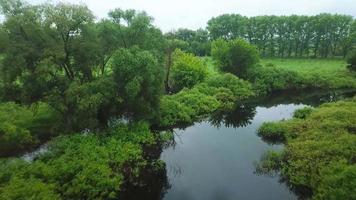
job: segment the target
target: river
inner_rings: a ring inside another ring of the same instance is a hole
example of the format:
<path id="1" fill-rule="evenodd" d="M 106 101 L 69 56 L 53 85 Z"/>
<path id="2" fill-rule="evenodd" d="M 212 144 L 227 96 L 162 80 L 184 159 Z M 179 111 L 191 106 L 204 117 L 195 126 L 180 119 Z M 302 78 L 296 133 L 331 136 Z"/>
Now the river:
<path id="1" fill-rule="evenodd" d="M 142 182 L 139 186 L 128 186 L 122 193 L 122 199 L 129 200 L 133 199 L 156 200 L 234 200 L 239 199 L 260 200 L 290 200 L 297 199 L 306 194 L 294 194 L 278 174 L 272 176 L 256 173 L 256 165 L 267 150 L 282 150 L 283 144 L 268 144 L 257 136 L 257 130 L 263 122 L 290 119 L 296 109 L 308 106 L 317 106 L 323 103 L 334 101 L 355 95 L 356 91 L 339 91 L 337 92 L 307 92 L 301 93 L 291 92 L 272 95 L 265 98 L 238 104 L 232 112 L 215 113 L 209 118 L 183 129 L 174 129 L 174 141 L 162 148 L 158 147 L 154 157 L 160 158 L 166 165 L 165 171 L 157 173 L 147 172 L 144 176 Z M 47 151 L 47 145 L 44 145 L 36 151 L 23 155 L 22 158 L 30 161 L 43 151 Z"/>
<path id="2" fill-rule="evenodd" d="M 284 145 L 278 145 L 268 144 L 258 137 L 256 131 L 263 122 L 290 119 L 296 109 L 308 106 L 315 106 L 325 102 L 337 100 L 348 96 L 352 96 L 354 92 L 349 93 L 323 93 L 281 94 L 269 97 L 268 100 L 257 101 L 251 105 L 242 105 L 231 113 L 218 115 L 189 127 L 185 129 L 176 129 L 174 144 L 164 149 L 161 155 L 161 159 L 166 163 L 166 168 L 169 187 L 164 192 L 161 199 L 168 200 L 234 200 L 239 199 L 262 200 L 275 200 L 298 199 L 298 196 L 291 191 L 285 182 L 280 181 L 280 177 L 263 175 L 255 173 L 255 163 L 259 161 L 264 153 L 269 150 L 281 150 Z"/>

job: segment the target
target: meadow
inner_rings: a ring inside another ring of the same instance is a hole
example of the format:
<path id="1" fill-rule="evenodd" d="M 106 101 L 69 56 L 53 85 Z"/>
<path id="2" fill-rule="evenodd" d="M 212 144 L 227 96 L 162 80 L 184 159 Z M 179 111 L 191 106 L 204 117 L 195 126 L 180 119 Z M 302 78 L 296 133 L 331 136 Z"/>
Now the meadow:
<path id="1" fill-rule="evenodd" d="M 318 59 L 296 58 L 266 58 L 261 60 L 261 64 L 264 66 L 274 66 L 280 69 L 286 70 L 290 71 L 295 72 L 302 77 L 306 82 L 313 83 L 313 82 L 317 85 L 321 84 L 327 87 L 332 89 L 345 88 L 356 88 L 356 74 L 351 72 L 346 68 L 347 64 L 345 60 L 341 59 Z"/>

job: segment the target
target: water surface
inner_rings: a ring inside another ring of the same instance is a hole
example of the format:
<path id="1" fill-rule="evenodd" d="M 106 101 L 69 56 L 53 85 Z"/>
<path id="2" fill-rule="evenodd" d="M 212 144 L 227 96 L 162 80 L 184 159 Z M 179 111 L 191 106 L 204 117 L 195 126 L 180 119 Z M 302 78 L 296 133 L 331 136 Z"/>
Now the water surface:
<path id="1" fill-rule="evenodd" d="M 169 200 L 213 200 L 217 199 L 224 200 L 249 199 L 273 200 L 280 199 L 296 199 L 296 197 L 284 183 L 279 183 L 279 177 L 260 176 L 255 173 L 255 167 L 254 163 L 260 160 L 261 156 L 268 150 L 277 150 L 283 147 L 280 145 L 269 145 L 261 140 L 256 134 L 258 128 L 264 121 L 273 121 L 291 118 L 294 110 L 305 106 L 302 104 L 288 104 L 275 106 L 269 108 L 261 107 L 257 107 L 255 111 L 256 114 L 247 126 L 237 128 L 224 126 L 223 123 L 219 128 L 207 121 L 196 124 L 184 130 L 176 130 L 176 134 L 175 138 L 176 144 L 164 150 L 160 158 L 166 162 L 168 180 L 171 186 L 163 198 Z"/>
<path id="2" fill-rule="evenodd" d="M 234 200 L 238 199 L 263 200 L 277 200 L 298 199 L 297 195 L 292 192 L 285 182 L 281 182 L 278 175 L 273 177 L 255 173 L 255 165 L 268 150 L 281 150 L 284 146 L 268 144 L 258 137 L 256 132 L 263 122 L 272 121 L 277 121 L 291 118 L 295 110 L 307 106 L 317 106 L 323 103 L 338 100 L 355 95 L 355 91 L 345 91 L 311 92 L 305 91 L 301 93 L 289 92 L 270 96 L 264 99 L 239 105 L 231 113 L 216 113 L 208 120 L 198 123 L 183 130 L 175 129 L 175 144 L 164 149 L 160 158 L 165 161 L 169 187 L 163 190 L 162 199 L 167 200 Z M 300 198 L 307 194 L 299 194 Z"/>

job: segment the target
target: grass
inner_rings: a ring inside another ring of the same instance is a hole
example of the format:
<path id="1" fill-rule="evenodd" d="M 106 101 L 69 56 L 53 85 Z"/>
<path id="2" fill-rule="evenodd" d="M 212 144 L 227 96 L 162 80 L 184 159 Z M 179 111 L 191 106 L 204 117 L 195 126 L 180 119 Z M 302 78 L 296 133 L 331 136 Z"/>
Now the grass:
<path id="1" fill-rule="evenodd" d="M 259 134 L 266 139 L 284 139 L 286 144 L 285 148 L 281 154 L 269 156 L 262 158 L 262 161 L 257 167 L 265 168 L 262 171 L 276 170 L 279 166 L 282 176 L 293 186 L 300 186 L 304 188 L 310 188 L 313 192 L 313 199 L 356 199 L 356 167 L 355 163 L 356 153 L 356 97 L 352 99 L 331 103 L 324 104 L 312 110 L 306 108 L 295 113 L 294 117 L 299 117 L 290 120 L 270 123 L 264 123 L 259 130 Z"/>
<path id="2" fill-rule="evenodd" d="M 282 69 L 293 71 L 301 75 L 307 79 L 312 82 L 321 82 L 326 85 L 330 88 L 356 88 L 356 74 L 349 71 L 346 67 L 346 62 L 341 59 L 298 59 L 274 58 L 272 59 L 262 59 L 260 63 L 264 66 L 273 64 L 272 65 Z"/>

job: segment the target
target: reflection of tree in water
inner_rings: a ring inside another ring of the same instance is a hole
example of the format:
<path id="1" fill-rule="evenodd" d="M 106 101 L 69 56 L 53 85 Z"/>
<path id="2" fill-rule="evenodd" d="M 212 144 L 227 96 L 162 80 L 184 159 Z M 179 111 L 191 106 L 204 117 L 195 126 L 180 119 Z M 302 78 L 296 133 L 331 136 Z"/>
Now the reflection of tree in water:
<path id="1" fill-rule="evenodd" d="M 164 164 L 159 160 L 163 147 L 162 145 L 157 145 L 143 149 L 145 153 L 144 157 L 149 163 L 142 171 L 138 178 L 134 181 L 134 184 L 131 183 L 122 185 L 123 190 L 120 195 L 119 199 L 128 200 L 148 199 L 151 200 L 161 200 L 164 196 L 171 186 L 170 186 L 168 181 L 167 172 L 165 166 L 159 168 L 157 165 Z"/>
<path id="2" fill-rule="evenodd" d="M 218 111 L 213 114 L 209 120 L 209 121 L 213 126 L 220 127 L 223 125 L 227 127 L 231 127 L 235 128 L 244 127 L 250 124 L 256 113 L 256 106 L 255 106 L 251 104 L 237 104 L 236 106 L 235 104 L 235 109 L 231 111 Z"/>
<path id="3" fill-rule="evenodd" d="M 256 106 L 266 107 L 270 107 L 282 104 L 304 104 L 312 106 L 317 106 L 322 103 L 334 101 L 348 97 L 352 97 L 355 93 L 355 91 L 344 92 L 340 91 L 329 91 L 325 92 L 315 91 L 300 92 L 292 91 L 287 92 L 277 93 L 261 99 L 256 99 L 247 103 L 235 105 L 235 109 L 231 111 L 217 111 L 210 117 L 209 122 L 214 126 L 219 127 L 223 126 L 236 128 L 240 127 L 244 127 L 250 124 L 256 113 Z M 160 171 L 154 170 L 155 166 L 149 165 L 140 176 L 139 181 L 137 185 L 129 185 L 125 186 L 120 199 L 130 200 L 143 199 L 162 200 L 170 187 L 165 166 Z M 280 182 L 286 183 L 289 187 L 298 197 L 298 199 L 308 199 L 310 196 L 310 189 L 298 187 L 292 185 L 284 178 L 280 175 L 280 171 L 277 169 L 271 171 L 261 168 L 260 169 L 256 168 L 256 174 L 260 175 L 275 176 L 280 176 Z M 178 134 L 172 140 L 158 146 L 154 149 L 144 150 L 151 160 L 158 160 L 163 148 L 175 146 L 175 139 L 179 138 Z M 174 170 L 179 175 L 182 169 L 173 165 L 173 168 L 168 170 Z M 185 129 L 191 125 L 181 125 L 175 128 Z M 173 128 L 164 131 L 175 133 Z M 259 162 L 255 164 L 259 167 Z"/>
<path id="4" fill-rule="evenodd" d="M 323 103 L 332 102 L 347 98 L 352 97 L 356 94 L 356 90 L 328 90 L 330 91 L 314 90 L 310 91 L 306 90 L 300 91 L 288 91 L 276 92 L 265 97 L 254 100 L 256 105 L 266 107 L 271 107 L 280 104 L 303 104 L 311 106 L 317 106 Z"/>

